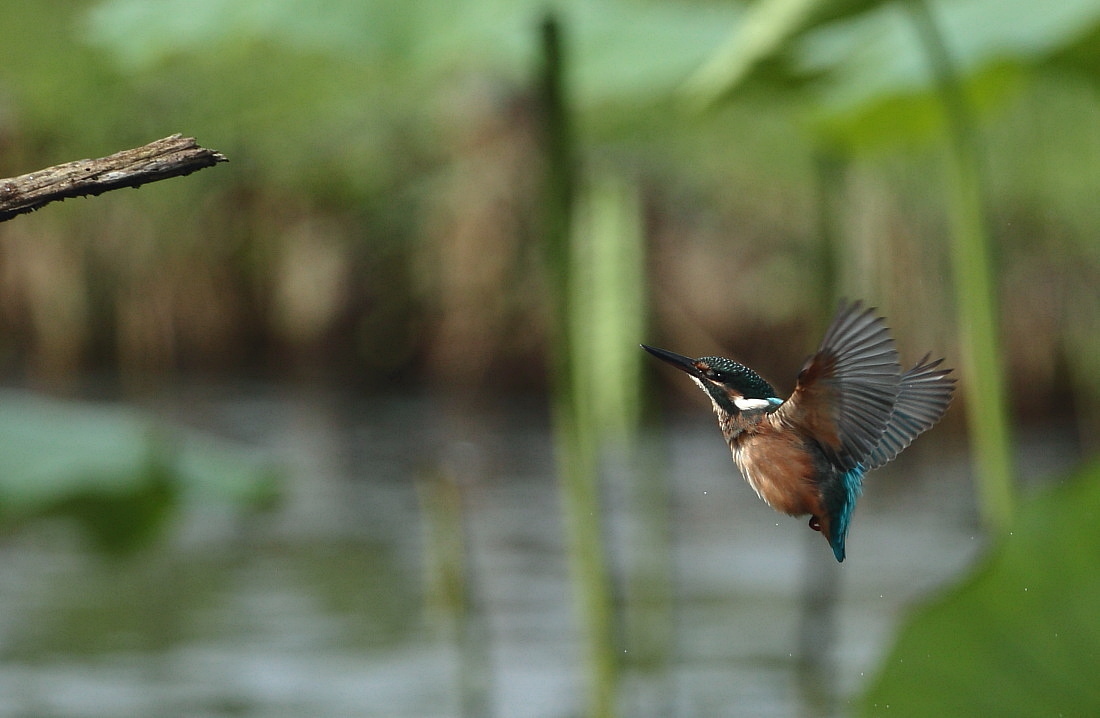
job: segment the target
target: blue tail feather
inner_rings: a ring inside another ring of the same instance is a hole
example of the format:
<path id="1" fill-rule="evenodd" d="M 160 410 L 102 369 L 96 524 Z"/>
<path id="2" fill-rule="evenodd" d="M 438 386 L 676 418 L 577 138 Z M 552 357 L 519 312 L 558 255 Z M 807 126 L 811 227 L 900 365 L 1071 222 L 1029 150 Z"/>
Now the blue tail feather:
<path id="1" fill-rule="evenodd" d="M 840 476 L 838 489 L 829 501 L 830 523 L 830 533 L 827 538 L 830 545 L 838 562 L 843 562 L 845 555 L 845 539 L 856 502 L 862 491 L 862 478 L 865 470 L 860 463 L 853 468 L 847 471 Z"/>

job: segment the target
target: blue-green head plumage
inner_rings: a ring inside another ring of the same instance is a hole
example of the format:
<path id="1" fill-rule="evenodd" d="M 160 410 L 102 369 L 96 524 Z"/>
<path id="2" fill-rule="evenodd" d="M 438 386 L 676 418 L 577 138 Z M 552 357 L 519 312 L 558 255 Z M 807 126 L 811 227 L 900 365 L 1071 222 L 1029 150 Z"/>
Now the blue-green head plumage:
<path id="1" fill-rule="evenodd" d="M 738 392 L 742 397 L 752 399 L 769 399 L 778 398 L 774 388 L 757 373 L 749 367 L 724 357 L 707 356 L 697 359 L 697 363 L 705 364 L 710 368 L 710 372 L 704 372 L 706 378 Z"/>

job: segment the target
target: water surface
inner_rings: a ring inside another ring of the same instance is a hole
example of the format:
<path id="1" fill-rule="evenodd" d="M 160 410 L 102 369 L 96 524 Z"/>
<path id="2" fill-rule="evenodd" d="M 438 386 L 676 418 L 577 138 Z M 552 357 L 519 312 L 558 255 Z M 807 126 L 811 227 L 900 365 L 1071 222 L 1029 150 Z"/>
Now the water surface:
<path id="1" fill-rule="evenodd" d="M 333 390 L 188 385 L 138 402 L 159 416 L 269 449 L 288 466 L 285 502 L 271 512 L 241 521 L 216 507 L 192 509 L 155 546 L 123 561 L 96 556 L 64 525 L 36 525 L 7 537 L 0 580 L 0 716 L 416 716 L 495 715 L 522 718 L 558 718 L 583 714 L 586 670 L 573 614 L 548 425 L 537 401 L 494 410 L 435 410 L 428 399 L 353 399 Z M 850 701 L 872 678 L 907 607 L 950 581 L 974 561 L 983 549 L 962 447 L 933 433 L 869 479 L 849 536 L 847 562 L 837 566 L 824 540 L 801 521 L 772 513 L 739 478 L 708 412 L 700 409 L 651 432 L 633 470 L 621 457 L 608 457 L 605 517 L 621 627 L 625 716 L 845 716 Z M 1030 453 L 1035 474 L 1057 467 L 1059 451 Z M 425 503 L 440 500 L 457 512 L 425 512 Z M 451 576 L 448 555 L 466 560 Z"/>

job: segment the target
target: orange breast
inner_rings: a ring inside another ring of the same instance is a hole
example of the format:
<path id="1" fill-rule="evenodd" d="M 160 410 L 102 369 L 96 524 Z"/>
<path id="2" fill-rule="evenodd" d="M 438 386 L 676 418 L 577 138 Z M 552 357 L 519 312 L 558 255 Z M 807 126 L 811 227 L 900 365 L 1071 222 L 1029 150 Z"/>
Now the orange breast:
<path id="1" fill-rule="evenodd" d="M 734 459 L 743 476 L 761 498 L 776 510 L 792 515 L 811 514 L 820 517 L 824 514 L 818 490 L 814 482 L 815 473 L 814 456 L 811 449 L 794 432 L 778 430 L 765 420 L 740 436 L 738 441 L 731 443 Z"/>

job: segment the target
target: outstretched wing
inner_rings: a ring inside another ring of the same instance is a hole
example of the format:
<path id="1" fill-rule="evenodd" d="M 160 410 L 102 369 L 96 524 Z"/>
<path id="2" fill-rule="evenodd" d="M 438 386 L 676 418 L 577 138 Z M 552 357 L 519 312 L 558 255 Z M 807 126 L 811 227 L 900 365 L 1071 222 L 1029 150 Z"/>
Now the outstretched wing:
<path id="1" fill-rule="evenodd" d="M 879 445 L 889 422 L 899 395 L 901 370 L 896 349 L 884 320 L 858 302 L 850 304 L 842 302 L 818 350 L 808 361 L 800 373 L 796 387 L 790 398 L 775 411 L 774 419 L 797 427 L 820 442 L 825 449 L 833 453 L 839 465 L 847 470 L 863 462 Z"/>
<path id="2" fill-rule="evenodd" d="M 927 354 L 918 364 L 902 375 L 896 404 L 892 415 L 878 445 L 871 453 L 865 462 L 868 470 L 879 467 L 893 459 L 919 435 L 936 424 L 945 412 L 953 396 L 956 380 L 948 376 L 952 370 L 938 368 L 943 359 L 930 362 Z"/>

